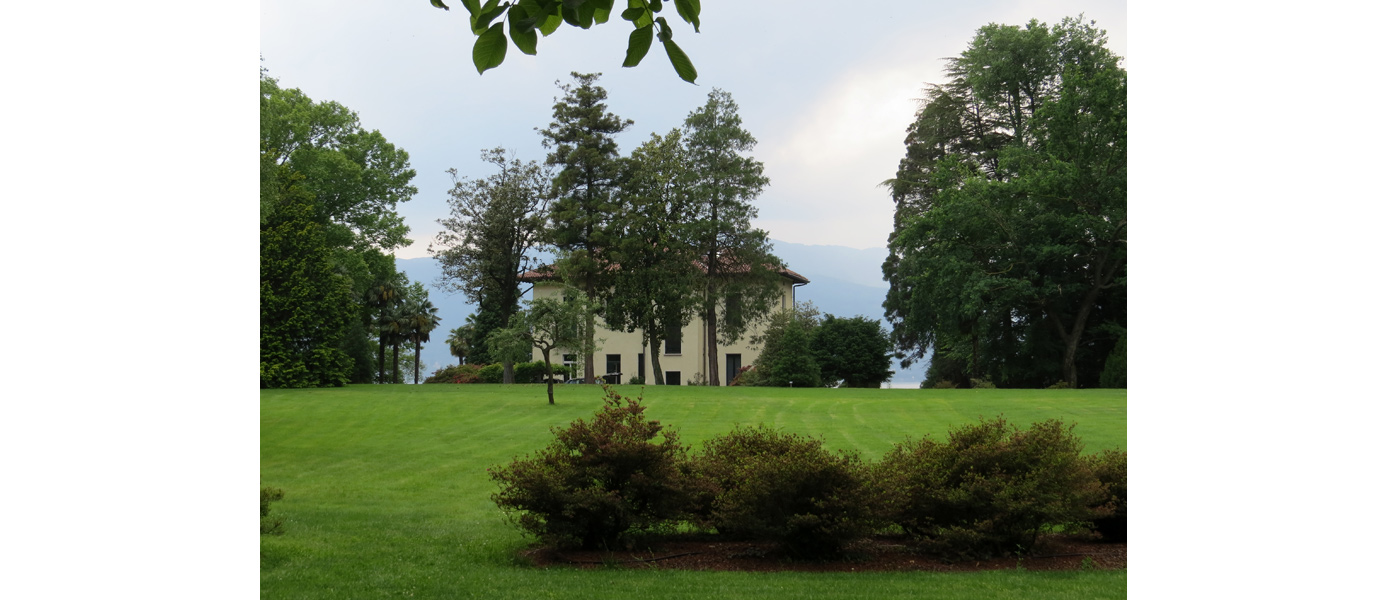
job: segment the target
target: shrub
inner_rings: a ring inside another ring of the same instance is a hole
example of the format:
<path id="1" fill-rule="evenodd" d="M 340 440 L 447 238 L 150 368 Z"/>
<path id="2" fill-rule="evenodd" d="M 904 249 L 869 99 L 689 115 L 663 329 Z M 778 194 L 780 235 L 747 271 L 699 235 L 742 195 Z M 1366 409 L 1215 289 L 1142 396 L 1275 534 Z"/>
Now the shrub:
<path id="1" fill-rule="evenodd" d="M 762 426 L 738 429 L 705 442 L 703 451 L 692 461 L 696 490 L 692 515 L 697 526 L 716 528 L 720 533 L 744 539 L 777 540 L 788 554 L 800 557 L 822 557 L 837 554 L 846 543 L 873 532 L 868 473 L 855 453 L 831 453 L 824 449 L 820 440 L 781 433 Z"/>
<path id="2" fill-rule="evenodd" d="M 480 365 L 467 364 L 463 365 L 444 367 L 439 369 L 426 379 L 424 383 L 482 383 L 479 372 L 482 368 Z"/>
<path id="3" fill-rule="evenodd" d="M 1101 534 L 1105 541 L 1118 542 L 1126 542 L 1127 514 L 1126 510 L 1127 494 L 1127 461 L 1126 452 L 1113 448 L 1087 457 L 1086 462 L 1097 479 L 1104 487 L 1105 495 L 1102 500 L 1093 506 L 1099 513 L 1092 521 L 1092 528 Z"/>
<path id="4" fill-rule="evenodd" d="M 945 379 L 938 381 L 927 387 L 933 389 L 955 389 L 956 385 L 952 381 Z M 926 386 L 921 385 L 922 388 Z"/>
<path id="5" fill-rule="evenodd" d="M 504 370 L 502 365 L 500 363 L 483 366 L 478 373 L 481 383 L 490 383 L 499 384 L 503 382 L 503 376 Z"/>
<path id="6" fill-rule="evenodd" d="M 685 460 L 685 449 L 680 445 L 676 431 L 644 419 L 644 407 L 636 400 L 622 397 L 606 385 L 604 404 L 589 423 L 579 418 L 565 428 L 552 428 L 556 439 L 538 453 L 488 470 L 491 479 L 502 487 L 491 499 L 508 512 L 521 528 L 555 547 L 612 548 L 629 541 L 632 537 L 671 522 L 680 516 L 688 497 L 680 468 Z"/>
<path id="7" fill-rule="evenodd" d="M 971 381 L 971 389 L 996 389 L 996 385 L 993 381 L 973 378 Z"/>
<path id="8" fill-rule="evenodd" d="M 754 386 L 758 384 L 757 379 L 757 373 L 752 365 L 744 365 L 729 383 L 728 386 Z"/>
<path id="9" fill-rule="evenodd" d="M 632 376 L 628 381 L 628 385 L 644 385 L 645 382 L 642 376 Z"/>
<path id="10" fill-rule="evenodd" d="M 283 518 L 270 516 L 270 503 L 283 499 L 284 493 L 280 488 L 262 487 L 260 494 L 260 534 L 269 535 L 279 535 L 283 533 Z"/>
<path id="11" fill-rule="evenodd" d="M 1074 526 L 1088 521 L 1094 514 L 1089 507 L 1102 500 L 1102 487 L 1079 454 L 1083 443 L 1059 419 L 1037 423 L 1022 432 L 999 417 L 951 430 L 947 442 L 938 442 L 929 438 L 897 444 L 877 467 L 881 496 L 889 502 L 882 508 L 889 519 L 922 540 L 926 550 L 951 558 L 980 558 L 1031 549 L 1041 533 L 1054 526 Z"/>
<path id="12" fill-rule="evenodd" d="M 1069 389 L 1070 387 L 1069 383 L 1065 381 L 1059 381 L 1047 387 L 1046 389 L 1050 390 L 1065 389 Z"/>
<path id="13" fill-rule="evenodd" d="M 541 361 L 515 363 L 514 369 L 515 381 L 518 383 L 544 383 L 545 363 Z M 567 376 L 569 371 L 564 365 L 552 364 L 553 372 L 557 375 Z"/>

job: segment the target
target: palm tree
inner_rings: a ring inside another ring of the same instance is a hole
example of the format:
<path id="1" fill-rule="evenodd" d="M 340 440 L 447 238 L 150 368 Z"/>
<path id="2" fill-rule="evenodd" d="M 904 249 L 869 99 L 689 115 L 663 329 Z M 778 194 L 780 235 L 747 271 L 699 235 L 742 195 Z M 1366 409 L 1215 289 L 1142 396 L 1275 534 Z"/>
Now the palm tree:
<path id="1" fill-rule="evenodd" d="M 414 383 L 419 384 L 422 343 L 430 340 L 430 333 L 440 322 L 440 318 L 436 314 L 438 310 L 429 300 L 424 299 L 420 302 L 408 307 L 407 320 L 407 326 L 405 330 L 405 339 L 413 343 L 415 347 L 414 366 Z"/>
<path id="2" fill-rule="evenodd" d="M 401 302 L 396 302 L 383 312 L 380 321 L 381 338 L 384 344 L 392 346 L 392 360 L 393 366 L 392 381 L 397 384 L 402 382 L 399 364 L 399 347 L 405 342 L 409 326 L 409 307 Z"/>
<path id="3" fill-rule="evenodd" d="M 382 280 L 371 285 L 365 295 L 365 303 L 378 314 L 377 321 L 379 333 L 378 362 L 378 383 L 384 383 L 384 350 L 388 342 L 384 328 L 390 308 L 400 299 L 401 292 L 398 286 L 392 281 Z"/>
<path id="4" fill-rule="evenodd" d="M 467 323 L 451 331 L 449 337 L 446 341 L 449 346 L 450 354 L 459 359 L 459 365 L 465 365 L 470 348 L 469 346 L 474 328 L 473 321 L 475 315 L 469 315 Z"/>

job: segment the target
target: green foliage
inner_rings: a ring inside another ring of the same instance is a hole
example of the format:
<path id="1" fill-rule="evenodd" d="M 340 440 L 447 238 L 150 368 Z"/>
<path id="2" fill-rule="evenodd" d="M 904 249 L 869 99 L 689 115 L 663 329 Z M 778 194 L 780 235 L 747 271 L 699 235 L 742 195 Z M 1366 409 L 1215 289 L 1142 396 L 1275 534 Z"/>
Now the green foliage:
<path id="1" fill-rule="evenodd" d="M 393 209 L 416 194 L 406 152 L 387 142 L 379 132 L 361 129 L 357 114 L 334 102 L 314 102 L 296 89 L 283 89 L 264 72 L 260 77 L 260 223 L 262 231 L 263 364 L 261 370 L 263 386 L 322 386 L 373 381 L 376 359 L 371 338 L 375 337 L 402 280 L 388 251 L 409 244 L 407 227 Z M 381 336 L 379 346 L 386 347 L 389 341 Z M 335 284 L 326 284 L 327 270 Z"/>
<path id="2" fill-rule="evenodd" d="M 636 148 L 624 162 L 621 204 L 614 226 L 626 232 L 608 252 L 608 263 L 627 266 L 611 276 L 611 292 L 604 306 L 604 319 L 611 329 L 630 332 L 640 330 L 651 355 L 652 377 L 657 383 L 664 381 L 659 362 L 665 331 L 670 324 L 683 328 L 692 320 L 700 298 L 701 272 L 694 267 L 699 257 L 695 241 L 698 210 L 694 195 L 686 184 L 689 169 L 684 152 L 684 139 L 681 130 L 673 129 L 664 137 L 653 134 L 649 140 Z"/>
<path id="3" fill-rule="evenodd" d="M 284 497 L 284 493 L 281 489 L 269 487 L 262 487 L 260 491 L 260 535 L 280 535 L 284 533 L 284 518 L 272 516 L 270 512 L 270 504 L 275 501 L 281 501 Z"/>
<path id="4" fill-rule="evenodd" d="M 442 270 L 442 276 L 436 284 L 440 289 L 460 291 L 479 306 L 479 311 L 468 325 L 462 354 L 466 362 L 488 363 L 500 358 L 491 353 L 487 339 L 492 332 L 507 325 L 511 316 L 518 310 L 519 276 L 540 264 L 528 254 L 542 245 L 549 201 L 552 195 L 550 172 L 533 161 L 527 163 L 508 157 L 505 149 L 498 147 L 481 151 L 481 160 L 496 167 L 495 174 L 468 182 L 459 180 L 455 169 L 448 169 L 454 183 L 448 198 L 450 217 L 436 221 L 443 227 L 430 249 Z"/>
<path id="5" fill-rule="evenodd" d="M 536 55 L 539 36 L 549 36 L 563 23 L 583 29 L 609 21 L 615 4 L 614 0 L 519 0 L 513 3 L 490 0 L 484 4 L 477 0 L 464 0 L 463 3 L 470 15 L 470 29 L 478 37 L 472 52 L 474 65 L 480 74 L 501 64 L 508 50 L 507 35 L 519 50 L 526 55 Z M 698 74 L 690 60 L 673 39 L 673 32 L 663 17 L 657 16 L 664 8 L 660 0 L 628 0 L 620 16 L 633 24 L 622 67 L 636 67 L 649 51 L 653 35 L 665 48 L 669 59 L 678 76 L 693 84 Z M 683 21 L 692 25 L 699 32 L 700 0 L 675 0 L 676 11 Z M 432 6 L 448 11 L 447 5 L 441 0 L 428 0 Z"/>
<path id="6" fill-rule="evenodd" d="M 803 558 L 828 557 L 838 554 L 846 544 L 873 531 L 872 497 L 867 471 L 857 455 L 850 453 L 832 453 L 824 449 L 820 440 L 793 434 L 784 434 L 763 426 L 743 427 L 707 441 L 692 463 L 697 487 L 693 517 L 700 526 L 712 526 L 724 534 L 744 539 L 778 540 L 788 554 Z"/>
<path id="7" fill-rule="evenodd" d="M 514 365 L 516 383 L 544 383 L 547 370 L 545 362 L 541 361 L 519 362 Z M 548 367 L 553 371 L 556 379 L 566 378 L 570 373 L 565 365 L 552 364 Z"/>
<path id="8" fill-rule="evenodd" d="M 812 334 L 810 345 L 812 355 L 821 371 L 821 380 L 824 385 L 833 385 L 840 381 L 842 387 L 877 388 L 892 377 L 894 371 L 889 368 L 892 356 L 888 334 L 878 321 L 861 316 L 851 318 L 837 317 L 827 314 Z"/>
<path id="9" fill-rule="evenodd" d="M 501 489 L 490 498 L 501 508 L 510 512 L 519 527 L 554 546 L 579 546 L 585 548 L 619 548 L 632 538 L 678 519 L 689 495 L 682 485 L 681 468 L 686 456 L 674 429 L 665 429 L 656 421 L 646 420 L 641 402 L 622 396 L 604 385 L 604 405 L 588 423 L 579 418 L 565 428 L 552 428 L 555 438 L 544 450 L 487 472 Z"/>
<path id="10" fill-rule="evenodd" d="M 1000 417 L 950 430 L 947 443 L 928 437 L 895 445 L 877 468 L 880 496 L 888 502 L 883 509 L 887 517 L 908 532 L 925 539 L 927 550 L 951 557 L 974 558 L 1031 550 L 1038 536 L 1055 526 L 1076 526 L 1094 517 L 1091 507 L 1103 498 L 1102 486 L 1079 455 L 1084 445 L 1058 418 L 1037 423 L 1025 430 L 1019 430 Z"/>
<path id="11" fill-rule="evenodd" d="M 351 280 L 335 271 L 322 226 L 314 221 L 311 197 L 300 184 L 300 178 L 283 167 L 278 167 L 279 177 L 267 206 L 268 211 L 260 234 L 260 383 L 261 387 L 283 388 L 341 386 L 349 382 L 354 364 L 341 348 L 347 327 L 359 315 L 351 297 Z"/>
<path id="12" fill-rule="evenodd" d="M 614 222 L 619 212 L 623 167 L 615 137 L 633 124 L 607 111 L 607 91 L 595 84 L 600 75 L 574 73 L 575 84 L 558 84 L 565 96 L 553 106 L 553 121 L 546 127 L 538 130 L 549 153 L 545 164 L 560 168 L 553 181 L 554 202 L 550 208 L 550 236 L 559 253 L 553 269 L 568 285 L 578 288 L 596 310 L 601 291 L 612 287 L 606 254 L 616 247 L 621 233 Z M 596 376 L 592 352 L 583 352 L 584 376 L 591 381 Z M 584 338 L 594 340 L 594 322 L 590 319 L 585 324 Z"/>
<path id="13" fill-rule="evenodd" d="M 1093 474 L 1104 487 L 1105 495 L 1101 503 L 1096 503 L 1093 507 L 1097 512 L 1092 522 L 1094 530 L 1100 533 L 1105 541 L 1116 542 L 1126 542 L 1127 530 L 1127 482 L 1128 472 L 1126 452 L 1118 449 L 1107 449 L 1087 457 L 1086 461 Z"/>
<path id="14" fill-rule="evenodd" d="M 478 377 L 482 383 L 495 384 L 502 383 L 504 371 L 503 365 L 497 363 L 488 365 L 482 367 L 478 373 Z"/>
<path id="15" fill-rule="evenodd" d="M 973 389 L 996 389 L 996 385 L 993 381 L 973 378 L 970 382 L 970 387 Z"/>
<path id="16" fill-rule="evenodd" d="M 1105 363 L 1103 370 L 1100 375 L 1099 386 L 1106 388 L 1127 388 L 1127 352 L 1126 331 L 1118 339 Z"/>
<path id="17" fill-rule="evenodd" d="M 469 383 L 500 383 L 486 380 L 483 374 L 486 368 L 479 365 L 467 364 L 463 365 L 444 367 L 439 369 L 424 381 L 425 384 L 450 383 L 462 384 Z M 500 365 L 494 365 L 498 370 Z"/>
<path id="18" fill-rule="evenodd" d="M 705 367 L 706 380 L 712 385 L 720 385 L 718 344 L 733 344 L 756 322 L 766 316 L 778 299 L 783 280 L 778 270 L 783 264 L 774 254 L 766 233 L 750 226 L 758 211 L 752 203 L 770 180 L 763 174 L 763 163 L 744 153 L 752 151 L 757 141 L 743 126 L 738 106 L 728 92 L 714 88 L 708 95 L 706 104 L 690 113 L 685 120 L 685 153 L 689 167 L 684 184 L 695 197 L 697 217 L 694 241 L 703 275 L 701 315 L 704 323 L 709 362 Z"/>
<path id="19" fill-rule="evenodd" d="M 574 289 L 566 289 L 560 298 L 548 297 L 535 299 L 529 302 L 527 308 L 512 317 L 508 332 L 502 335 L 519 336 L 530 340 L 533 347 L 539 349 L 544 357 L 545 373 L 555 373 L 550 361 L 551 351 L 557 348 L 568 350 L 587 355 L 592 353 L 593 341 L 588 332 L 592 323 L 595 311 L 592 304 Z M 553 376 L 545 379 L 549 403 L 554 405 Z"/>
<path id="20" fill-rule="evenodd" d="M 1096 381 L 1110 344 L 1107 332 L 1126 326 L 1126 204 L 1127 142 L 1126 73 L 1105 46 L 1105 33 L 1080 19 L 1067 19 L 1052 28 L 1035 20 L 1021 27 L 992 25 L 981 28 L 966 50 L 948 63 L 949 84 L 929 87 L 925 106 L 909 129 L 906 152 L 895 178 L 886 182 L 896 203 L 895 226 L 884 271 L 891 286 L 885 305 L 897 351 L 906 365 L 932 352 L 939 375 L 928 380 L 949 379 L 963 386 L 972 378 L 995 381 L 1005 386 L 1038 388 L 1063 380 L 1078 388 L 1082 370 L 1086 381 Z"/>
<path id="21" fill-rule="evenodd" d="M 786 387 L 817 387 L 822 385 L 821 369 L 813 355 L 810 345 L 811 338 L 810 325 L 793 316 L 791 312 L 780 312 L 771 322 L 768 330 L 764 335 L 766 341 L 755 365 L 758 380 L 761 385 Z"/>
<path id="22" fill-rule="evenodd" d="M 643 377 L 639 376 L 634 376 L 628 379 L 627 385 L 644 385 L 645 381 Z"/>

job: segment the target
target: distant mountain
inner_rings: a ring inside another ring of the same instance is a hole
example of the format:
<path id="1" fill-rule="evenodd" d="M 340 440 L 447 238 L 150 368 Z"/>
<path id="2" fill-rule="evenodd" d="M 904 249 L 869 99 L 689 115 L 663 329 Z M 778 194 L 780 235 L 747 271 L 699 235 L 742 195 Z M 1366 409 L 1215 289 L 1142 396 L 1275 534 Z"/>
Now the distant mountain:
<path id="1" fill-rule="evenodd" d="M 881 266 L 888 253 L 884 248 L 876 248 L 863 250 L 839 246 L 809 245 L 773 241 L 775 253 L 794 271 L 808 278 L 812 283 L 796 288 L 797 301 L 812 301 L 823 312 L 843 317 L 863 316 L 883 321 L 883 303 L 888 287 L 882 278 Z M 456 364 L 456 359 L 450 355 L 445 341 L 451 330 L 465 323 L 466 317 L 477 309 L 462 294 L 443 292 L 434 285 L 440 275 L 439 265 L 434 258 L 397 259 L 398 267 L 413 281 L 419 281 L 429 289 L 430 299 L 439 309 L 440 325 L 431 335 L 431 341 L 424 346 L 422 358 L 425 373 L 431 373 L 438 368 Z M 896 369 L 893 383 L 916 383 L 922 380 L 925 364 L 903 370 Z"/>

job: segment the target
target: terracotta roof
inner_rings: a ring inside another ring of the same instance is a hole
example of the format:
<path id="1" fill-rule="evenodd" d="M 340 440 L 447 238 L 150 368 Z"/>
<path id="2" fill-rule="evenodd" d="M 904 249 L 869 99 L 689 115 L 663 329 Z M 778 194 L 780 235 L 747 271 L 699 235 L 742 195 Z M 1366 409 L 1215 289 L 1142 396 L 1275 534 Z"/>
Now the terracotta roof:
<path id="1" fill-rule="evenodd" d="M 518 280 L 524 282 L 533 282 L 553 280 L 559 279 L 554 273 L 554 264 L 549 264 L 534 270 L 527 271 L 518 276 Z M 806 284 L 811 283 L 809 279 L 787 268 L 782 268 L 777 272 L 800 284 Z M 739 265 L 739 272 L 748 272 L 750 265 Z M 703 271 L 707 266 L 696 260 L 695 266 Z M 615 270 L 621 267 L 617 265 L 608 265 L 608 270 Z"/>

